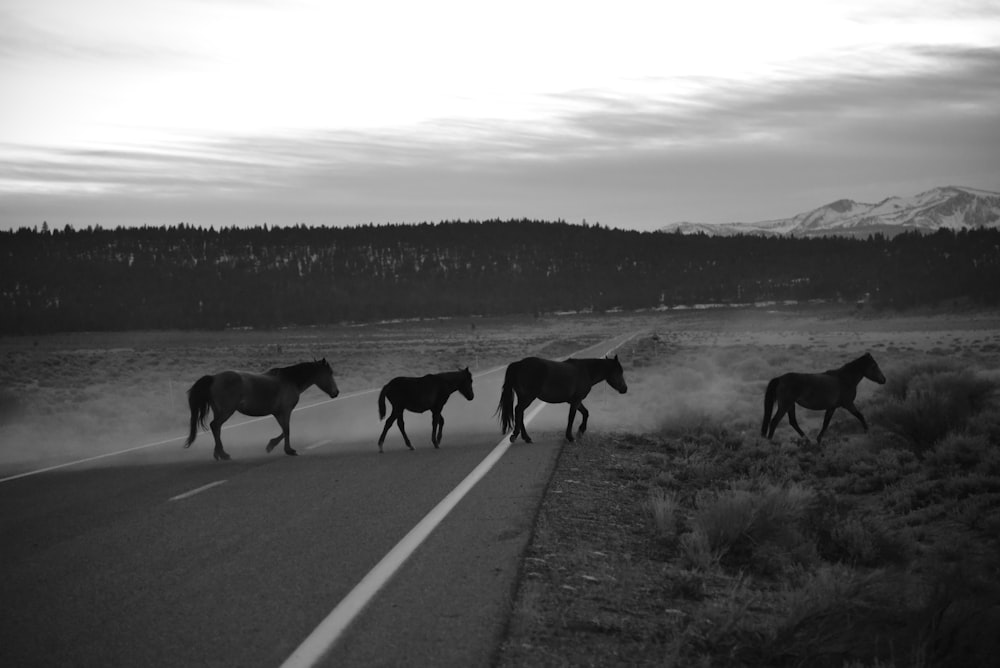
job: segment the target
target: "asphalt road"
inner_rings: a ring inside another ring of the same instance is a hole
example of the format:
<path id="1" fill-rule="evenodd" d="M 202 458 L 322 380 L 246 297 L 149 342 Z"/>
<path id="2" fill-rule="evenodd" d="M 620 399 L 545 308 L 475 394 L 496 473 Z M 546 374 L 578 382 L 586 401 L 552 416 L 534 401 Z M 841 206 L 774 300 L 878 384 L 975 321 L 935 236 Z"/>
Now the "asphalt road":
<path id="1" fill-rule="evenodd" d="M 321 402 L 323 395 L 311 388 L 301 403 L 322 402 L 292 415 L 292 442 L 300 457 L 264 453 L 264 444 L 279 431 L 273 419 L 251 421 L 222 432 L 231 462 L 212 461 L 210 433 L 202 433 L 190 450 L 177 441 L 0 483 L 0 666 L 280 666 L 388 552 L 495 449 L 502 438 L 494 415 L 503 375 L 498 371 L 475 379 L 476 398 L 472 403 L 455 393 L 445 409 L 444 444 L 436 451 L 430 444 L 430 416 L 407 414 L 407 430 L 417 451 L 408 452 L 394 428 L 380 456 L 376 443 L 380 429 L 374 392 Z M 501 636 L 521 554 L 529 538 L 535 513 L 560 445 L 566 410 L 547 407 L 533 423 L 534 444 L 514 444 L 403 563 L 323 656 L 320 666 L 487 666 Z M 611 343 L 585 352 L 600 355 Z"/>

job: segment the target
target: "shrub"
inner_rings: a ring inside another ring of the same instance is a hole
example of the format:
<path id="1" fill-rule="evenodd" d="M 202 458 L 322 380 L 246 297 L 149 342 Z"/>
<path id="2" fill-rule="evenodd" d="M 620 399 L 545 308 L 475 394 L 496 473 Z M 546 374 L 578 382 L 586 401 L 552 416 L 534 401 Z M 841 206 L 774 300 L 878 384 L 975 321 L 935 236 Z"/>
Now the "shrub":
<path id="1" fill-rule="evenodd" d="M 792 563 L 806 563 L 816 554 L 813 544 L 802 532 L 802 522 L 815 499 L 815 493 L 810 489 L 797 485 L 782 487 L 767 485 L 758 490 L 740 489 L 738 482 L 730 489 L 722 492 L 702 495 L 696 502 L 696 514 L 692 521 L 696 531 L 707 541 L 707 547 L 714 560 L 738 568 L 748 567 L 755 572 L 768 575 L 782 572 Z"/>
<path id="2" fill-rule="evenodd" d="M 993 380 L 965 370 L 917 374 L 908 381 L 904 397 L 891 400 L 882 406 L 878 413 L 877 418 L 887 430 L 903 439 L 915 453 L 921 454 L 950 433 L 963 430 L 972 416 L 984 410 L 992 401 L 996 386 Z"/>
<path id="3" fill-rule="evenodd" d="M 840 666 L 858 662 L 901 662 L 894 665 L 918 665 L 927 648 L 919 640 L 927 620 L 923 606 L 924 590 L 920 581 L 913 577 L 880 571 L 863 574 L 841 565 L 819 570 L 802 588 L 788 592 L 785 605 L 789 612 L 786 618 L 778 627 L 766 651 L 768 665 Z"/>
<path id="4" fill-rule="evenodd" d="M 660 537 L 669 542 L 673 542 L 677 535 L 677 502 L 675 496 L 658 487 L 652 487 L 649 493 L 648 508 L 653 521 L 656 532 Z"/>
<path id="5" fill-rule="evenodd" d="M 1000 475 L 1000 450 L 983 435 L 971 434 L 949 434 L 924 455 L 924 461 L 931 468 L 933 476 L 938 478 L 945 477 L 962 472 L 974 471 L 989 475 Z"/>

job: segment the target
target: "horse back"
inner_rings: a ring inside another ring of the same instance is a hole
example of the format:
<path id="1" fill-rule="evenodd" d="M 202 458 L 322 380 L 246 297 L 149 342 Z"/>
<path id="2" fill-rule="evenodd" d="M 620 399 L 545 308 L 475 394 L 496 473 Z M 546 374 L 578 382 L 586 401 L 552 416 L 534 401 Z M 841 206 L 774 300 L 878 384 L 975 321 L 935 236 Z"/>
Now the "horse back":
<path id="1" fill-rule="evenodd" d="M 243 372 L 226 372 L 227 376 L 225 382 L 228 392 L 233 393 L 239 387 L 239 395 L 236 407 L 241 413 L 254 416 L 268 415 L 276 411 L 283 402 L 282 397 L 283 385 L 278 375 L 269 373 L 262 374 Z M 297 393 L 292 401 L 297 401 Z"/>
<path id="2" fill-rule="evenodd" d="M 395 377 L 385 387 L 385 393 L 386 397 L 394 407 L 400 407 L 411 412 L 422 413 L 434 407 L 439 395 L 438 387 L 439 383 L 435 375 L 430 374 L 420 377 Z"/>
<path id="3" fill-rule="evenodd" d="M 837 377 L 828 373 L 788 373 L 778 377 L 778 384 L 776 392 L 778 400 L 782 402 L 794 402 L 808 409 L 815 410 L 824 410 L 840 403 L 842 396 L 842 385 Z"/>
<path id="4" fill-rule="evenodd" d="M 517 373 L 518 389 L 549 403 L 560 403 L 582 398 L 589 392 L 589 384 L 581 382 L 581 370 L 572 360 L 563 362 L 534 357 L 530 357 L 519 361 Z"/>

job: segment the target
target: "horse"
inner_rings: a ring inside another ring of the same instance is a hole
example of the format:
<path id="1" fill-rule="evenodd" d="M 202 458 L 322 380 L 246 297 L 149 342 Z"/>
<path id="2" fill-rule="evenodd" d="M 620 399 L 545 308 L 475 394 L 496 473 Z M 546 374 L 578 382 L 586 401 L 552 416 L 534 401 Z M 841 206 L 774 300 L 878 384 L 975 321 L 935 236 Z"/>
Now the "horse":
<path id="1" fill-rule="evenodd" d="M 198 424 L 203 430 L 209 407 L 214 412 L 210 426 L 215 442 L 214 460 L 227 460 L 231 457 L 224 450 L 220 437 L 222 425 L 237 411 L 245 415 L 256 417 L 270 415 L 275 417 L 281 427 L 282 433 L 270 440 L 265 450 L 269 453 L 283 438 L 285 455 L 295 456 L 297 452 L 290 447 L 290 416 L 302 392 L 314 384 L 332 398 L 336 398 L 339 393 L 330 365 L 325 358 L 319 361 L 305 362 L 286 367 L 273 368 L 262 374 L 249 373 L 229 370 L 213 375 L 206 375 L 197 380 L 187 392 L 190 411 L 190 432 L 184 447 L 188 449 L 196 437 Z"/>
<path id="2" fill-rule="evenodd" d="M 472 375 L 468 368 L 460 371 L 431 374 L 420 377 L 395 377 L 383 387 L 378 399 L 379 417 L 384 420 L 386 413 L 386 399 L 392 404 L 392 412 L 384 427 L 378 442 L 379 452 L 383 453 L 383 446 L 387 433 L 394 422 L 397 424 L 407 446 L 410 450 L 414 449 L 404 429 L 403 410 L 420 413 L 430 410 L 432 414 L 432 443 L 437 450 L 441 444 L 444 422 L 442 411 L 451 394 L 458 390 L 469 402 L 474 399 Z"/>
<path id="3" fill-rule="evenodd" d="M 523 417 L 526 408 L 536 399 L 551 403 L 570 403 L 569 414 L 565 437 L 567 441 L 573 442 L 572 426 L 578 410 L 582 416 L 579 433 L 586 432 L 589 413 L 582 403 L 595 384 L 605 381 L 620 393 L 627 393 L 627 387 L 617 355 L 613 358 L 568 359 L 564 361 L 556 361 L 534 357 L 528 357 L 510 364 L 506 370 L 500 401 L 496 412 L 500 417 L 502 433 L 506 434 L 510 426 L 514 427 L 510 440 L 512 444 L 520 433 L 526 443 L 533 442 L 525 428 Z M 514 409 L 514 398 L 517 394 L 517 405 Z"/>
<path id="4" fill-rule="evenodd" d="M 882 385 L 887 380 L 870 352 L 838 368 L 820 373 L 787 373 L 770 380 L 766 388 L 761 435 L 771 439 L 779 423 L 786 413 L 792 426 L 801 437 L 806 438 L 796 419 L 795 404 L 810 410 L 825 410 L 823 424 L 816 440 L 818 446 L 837 408 L 843 407 L 860 421 L 865 431 L 868 432 L 868 423 L 854 404 L 858 385 L 863 377 Z M 776 402 L 777 410 L 772 419 L 772 412 Z"/>

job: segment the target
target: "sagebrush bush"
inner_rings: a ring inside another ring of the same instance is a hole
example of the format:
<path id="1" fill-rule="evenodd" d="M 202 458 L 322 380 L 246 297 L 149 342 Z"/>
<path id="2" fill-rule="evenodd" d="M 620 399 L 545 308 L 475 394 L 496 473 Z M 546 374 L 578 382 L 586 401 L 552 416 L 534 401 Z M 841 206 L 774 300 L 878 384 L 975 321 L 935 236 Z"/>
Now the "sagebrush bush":
<path id="1" fill-rule="evenodd" d="M 659 487 L 651 487 L 649 493 L 648 507 L 657 534 L 666 541 L 673 542 L 677 535 L 677 517 L 676 513 L 678 505 L 674 494 L 670 493 Z"/>
<path id="2" fill-rule="evenodd" d="M 972 417 L 989 407 L 994 402 L 997 387 L 995 381 L 966 369 L 958 371 L 951 370 L 917 373 L 910 377 L 906 383 L 905 394 L 900 398 L 893 398 L 882 404 L 873 417 L 890 432 L 900 437 L 914 452 L 921 454 L 950 433 L 963 431 Z"/>
<path id="3" fill-rule="evenodd" d="M 813 490 L 795 484 L 785 487 L 768 484 L 758 489 L 739 488 L 743 486 L 755 487 L 752 481 L 737 481 L 729 490 L 701 495 L 696 502 L 696 511 L 691 524 L 703 536 L 715 561 L 737 568 L 747 568 L 762 575 L 783 572 L 792 564 L 811 561 L 815 554 L 813 542 L 803 532 L 801 525 L 816 497 Z"/>
<path id="4" fill-rule="evenodd" d="M 927 650 L 921 634 L 929 620 L 926 607 L 926 591 L 919 579 L 899 573 L 881 571 L 861 572 L 841 566 L 819 569 L 803 587 L 788 592 L 784 608 L 788 611 L 785 620 L 779 624 L 766 651 L 770 665 L 842 666 L 858 662 L 891 662 L 895 665 L 918 665 Z"/>
<path id="5" fill-rule="evenodd" d="M 932 476 L 938 478 L 945 477 L 963 472 L 975 472 L 987 475 L 1000 475 L 1000 448 L 995 444 L 991 443 L 985 435 L 979 434 L 960 433 L 947 435 L 924 455 L 924 461 L 931 470 Z"/>

